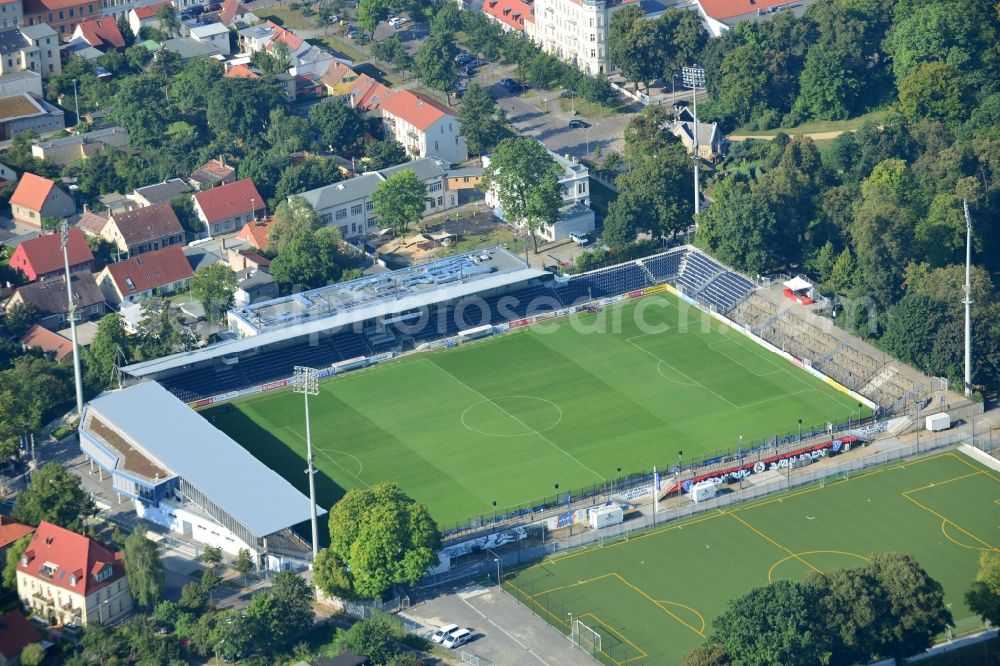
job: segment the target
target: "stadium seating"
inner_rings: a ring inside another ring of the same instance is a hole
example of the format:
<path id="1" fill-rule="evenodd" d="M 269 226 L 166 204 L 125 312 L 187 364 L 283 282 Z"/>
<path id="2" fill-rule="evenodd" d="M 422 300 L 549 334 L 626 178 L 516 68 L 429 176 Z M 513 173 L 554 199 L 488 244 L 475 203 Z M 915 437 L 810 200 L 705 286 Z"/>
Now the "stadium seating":
<path id="1" fill-rule="evenodd" d="M 595 270 L 575 277 L 571 280 L 575 285 L 588 293 L 592 299 L 603 298 L 622 294 L 652 285 L 646 272 L 635 261 L 624 264 Z"/>
<path id="2" fill-rule="evenodd" d="M 664 254 L 642 260 L 643 264 L 656 280 L 660 282 L 674 280 L 680 272 L 681 268 L 682 260 L 687 253 L 686 248 L 679 248 Z"/>

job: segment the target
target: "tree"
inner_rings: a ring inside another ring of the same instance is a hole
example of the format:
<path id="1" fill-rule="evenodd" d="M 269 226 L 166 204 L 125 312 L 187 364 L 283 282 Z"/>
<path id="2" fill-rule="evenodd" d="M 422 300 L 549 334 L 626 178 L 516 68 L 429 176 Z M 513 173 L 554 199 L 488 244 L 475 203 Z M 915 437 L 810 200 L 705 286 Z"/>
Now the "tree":
<path id="1" fill-rule="evenodd" d="M 3 586 L 10 590 L 15 590 L 17 586 L 16 574 L 18 565 L 22 555 L 28 547 L 32 539 L 32 535 L 28 534 L 19 539 L 6 550 L 2 581 L 3 581 Z"/>
<path id="2" fill-rule="evenodd" d="M 177 13 L 172 5 L 168 4 L 159 8 L 156 13 L 156 17 L 159 23 L 159 29 L 167 35 L 171 37 L 180 35 L 181 31 L 181 24 Z"/>
<path id="3" fill-rule="evenodd" d="M 123 13 L 118 15 L 117 24 L 119 29 L 125 42 L 125 47 L 131 47 L 135 41 L 135 35 L 128 20 L 128 13 Z"/>
<path id="4" fill-rule="evenodd" d="M 277 282 L 287 287 L 301 285 L 307 288 L 315 288 L 336 280 L 339 272 L 334 259 L 335 246 L 329 236 L 318 233 L 295 233 L 272 262 L 270 268 L 271 274 Z"/>
<path id="5" fill-rule="evenodd" d="M 35 322 L 39 314 L 37 308 L 32 304 L 25 301 L 13 303 L 7 310 L 5 322 L 9 334 L 13 337 L 18 338 L 22 337 Z"/>
<path id="6" fill-rule="evenodd" d="M 640 114 L 633 116 L 624 130 L 625 146 L 625 160 L 632 164 L 637 164 L 648 158 L 654 156 L 669 146 L 676 144 L 680 141 L 666 132 L 666 126 L 671 120 L 666 107 L 659 105 L 651 105 L 645 107 Z"/>
<path id="7" fill-rule="evenodd" d="M 939 62 L 926 62 L 918 65 L 899 83 L 899 111 L 911 121 L 926 119 L 938 120 L 955 125 L 967 118 L 970 110 L 962 79 L 950 64 Z"/>
<path id="8" fill-rule="evenodd" d="M 810 49 L 805 61 L 805 67 L 801 75 L 799 96 L 796 102 L 796 109 L 803 117 L 827 120 L 848 118 L 852 112 L 861 91 L 861 82 L 857 77 L 856 71 L 842 54 L 830 49 L 818 45 Z"/>
<path id="9" fill-rule="evenodd" d="M 138 147 L 157 147 L 166 133 L 167 127 L 175 118 L 171 105 L 164 97 L 164 89 L 161 81 L 150 74 L 141 74 L 137 76 L 127 77 L 119 82 L 118 91 L 112 99 L 113 115 L 114 120 L 128 130 L 130 145 Z M 145 52 L 145 47 L 132 47 L 141 49 Z"/>
<path id="10" fill-rule="evenodd" d="M 153 296 L 143 300 L 140 305 L 140 320 L 133 350 L 140 360 L 147 360 L 175 352 L 189 349 L 193 343 L 189 332 L 183 329 L 177 321 L 172 310 L 170 301 L 160 296 Z"/>
<path id="11" fill-rule="evenodd" d="M 310 157 L 303 160 L 298 164 L 294 164 L 284 169 L 276 184 L 272 203 L 283 201 L 291 195 L 311 190 L 340 181 L 342 176 L 335 161 Z"/>
<path id="12" fill-rule="evenodd" d="M 662 74 L 664 69 L 664 52 L 666 44 L 659 24 L 645 19 L 643 10 L 635 5 L 629 5 L 612 14 L 608 29 L 608 53 L 610 58 L 617 66 L 625 79 L 634 83 L 637 87 L 641 84 L 645 85 Z"/>
<path id="13" fill-rule="evenodd" d="M 403 235 L 411 224 L 421 219 L 426 205 L 427 189 L 412 170 L 404 169 L 392 175 L 384 181 L 380 182 L 372 195 L 374 213 L 379 217 L 381 226 L 392 228 L 399 235 Z"/>
<path id="14" fill-rule="evenodd" d="M 461 126 L 460 131 L 471 153 L 481 155 L 492 150 L 503 134 L 503 121 L 498 113 L 496 101 L 489 88 L 481 86 L 477 83 L 470 83 L 462 99 L 462 103 L 458 113 Z"/>
<path id="15" fill-rule="evenodd" d="M 197 215 L 194 210 L 193 199 L 190 194 L 183 194 L 169 200 L 171 207 L 186 232 L 193 235 L 201 232 L 204 228 L 204 224 Z"/>
<path id="16" fill-rule="evenodd" d="M 313 593 L 309 585 L 300 577 L 289 571 L 282 571 L 276 575 L 272 589 L 255 595 L 247 609 L 246 617 L 253 633 L 268 652 L 283 652 L 289 649 L 309 631 L 313 623 Z"/>
<path id="17" fill-rule="evenodd" d="M 384 664 L 389 662 L 399 651 L 399 644 L 405 639 L 406 634 L 400 621 L 394 617 L 381 611 L 377 611 L 369 617 L 352 625 L 349 629 L 338 631 L 334 642 L 336 649 L 366 655 L 375 663 Z"/>
<path id="18" fill-rule="evenodd" d="M 749 274 L 761 274 L 775 267 L 778 261 L 775 251 L 775 240 L 778 221 L 773 211 L 764 198 L 750 189 L 746 184 L 728 180 L 717 186 L 714 193 L 716 200 L 714 204 L 700 214 L 697 240 L 699 244 L 721 260 Z"/>
<path id="19" fill-rule="evenodd" d="M 523 224 L 531 235 L 537 252 L 536 231 L 546 224 L 555 223 L 562 202 L 559 178 L 561 171 L 555 161 L 542 144 L 536 140 L 522 137 L 513 137 L 501 141 L 491 155 L 480 188 L 495 193 L 506 221 L 513 224 Z"/>
<path id="20" fill-rule="evenodd" d="M 57 463 L 51 462 L 43 465 L 33 475 L 27 487 L 17 498 L 11 516 L 17 521 L 35 526 L 44 521 L 51 523 L 75 532 L 83 532 L 86 519 L 96 514 L 96 507 L 92 498 L 82 487 L 79 477 L 69 472 Z"/>
<path id="21" fill-rule="evenodd" d="M 721 645 L 734 663 L 750 665 L 781 664 L 785 666 L 825 664 L 830 647 L 821 615 L 818 608 L 819 600 L 816 590 L 807 584 L 785 580 L 779 580 L 730 600 L 722 614 L 713 623 L 713 631 L 708 643 Z"/>
<path id="22" fill-rule="evenodd" d="M 731 662 L 728 655 L 722 646 L 715 644 L 709 644 L 695 649 L 685 654 L 683 658 L 682 666 L 729 666 Z"/>
<path id="23" fill-rule="evenodd" d="M 221 547 L 206 546 L 200 556 L 201 561 L 209 565 L 214 569 L 222 562 L 223 556 Z"/>
<path id="24" fill-rule="evenodd" d="M 236 274 L 225 264 L 218 263 L 208 266 L 204 266 L 198 269 L 190 284 L 190 292 L 202 305 L 209 321 L 223 321 L 232 304 L 237 284 Z"/>
<path id="25" fill-rule="evenodd" d="M 615 229 L 616 225 L 625 236 L 638 227 L 649 232 L 658 239 L 687 230 L 693 217 L 693 185 L 690 178 L 688 154 L 679 142 L 674 142 L 636 165 L 616 179 L 620 194 L 609 208 L 608 218 Z"/>
<path id="26" fill-rule="evenodd" d="M 371 40 L 378 25 L 387 18 L 390 8 L 388 0 L 359 0 L 355 14 L 355 19 L 358 25 L 367 32 L 370 40 Z"/>
<path id="27" fill-rule="evenodd" d="M 458 82 L 458 72 L 455 57 L 458 52 L 451 35 L 432 35 L 420 45 L 415 58 L 414 70 L 423 83 L 432 88 L 450 94 L 455 88 Z"/>
<path id="28" fill-rule="evenodd" d="M 235 571 L 244 578 L 244 587 L 246 584 L 248 575 L 254 568 L 254 561 L 251 552 L 247 549 L 240 549 L 232 565 L 233 570 Z"/>
<path id="29" fill-rule="evenodd" d="M 434 10 L 430 25 L 430 33 L 433 35 L 450 36 L 451 37 L 462 28 L 461 15 L 461 11 L 456 3 L 442 2 L 444 3 L 438 3 Z"/>
<path id="30" fill-rule="evenodd" d="M 162 592 L 164 577 L 163 567 L 159 557 L 158 545 L 149 539 L 145 527 L 140 525 L 125 539 L 123 551 L 123 562 L 128 573 L 129 585 L 133 598 L 138 605 L 147 609 L 151 609 L 159 599 Z"/>
<path id="31" fill-rule="evenodd" d="M 208 594 L 198 583 L 190 582 L 184 585 L 181 590 L 181 595 L 178 604 L 179 607 L 195 615 L 201 615 L 205 610 L 208 604 Z"/>
<path id="32" fill-rule="evenodd" d="M 309 117 L 318 132 L 321 142 L 333 151 L 342 152 L 349 150 L 359 143 L 364 132 L 364 124 L 360 113 L 353 108 L 334 99 L 314 105 L 309 111 Z"/>
<path id="33" fill-rule="evenodd" d="M 32 643 L 25 646 L 22 650 L 20 656 L 20 664 L 23 666 L 41 666 L 45 657 L 45 651 L 43 647 L 40 643 Z"/>
<path id="34" fill-rule="evenodd" d="M 130 357 L 131 340 L 120 314 L 112 313 L 102 317 L 90 346 L 85 350 L 83 356 L 85 371 L 85 384 L 98 390 L 112 386 L 115 382 L 117 367 L 122 360 L 127 361 Z"/>
<path id="35" fill-rule="evenodd" d="M 373 44 L 370 49 L 372 56 L 389 64 L 399 71 L 407 71 L 412 69 L 414 65 L 414 59 L 402 42 L 397 36 L 393 36 Z"/>
<path id="36" fill-rule="evenodd" d="M 398 165 L 408 161 L 408 157 L 402 144 L 392 139 L 379 140 L 368 143 L 365 150 L 365 155 L 369 160 L 366 166 L 368 170 L 379 170 Z"/>
<path id="37" fill-rule="evenodd" d="M 207 104 L 211 88 L 217 84 L 222 79 L 223 71 L 218 62 L 203 56 L 190 59 L 179 74 L 173 77 L 170 84 L 170 92 L 171 98 L 181 110 L 188 112 L 207 109 Z"/>
<path id="38" fill-rule="evenodd" d="M 82 648 L 82 656 L 91 663 L 104 664 L 121 652 L 124 646 L 121 638 L 115 630 L 99 622 L 88 623 L 84 631 L 80 644 Z"/>
<path id="39" fill-rule="evenodd" d="M 66 410 L 73 402 L 73 388 L 72 369 L 69 364 L 58 363 L 45 356 L 27 354 L 15 358 L 11 368 L 0 372 L 0 420 L 0 455 L 5 457 L 18 455 L 21 437 L 27 433 L 37 433 L 45 423 Z"/>
<path id="40" fill-rule="evenodd" d="M 241 78 L 223 78 L 211 87 L 207 102 L 206 119 L 209 127 L 218 135 L 245 142 L 254 143 L 267 131 L 271 110 L 285 107 L 285 96 L 275 83 L 262 79 L 258 80 Z"/>
<path id="41" fill-rule="evenodd" d="M 967 604 L 971 610 L 981 616 L 983 620 L 995 625 L 1000 624 L 1000 556 L 993 552 L 984 550 L 980 554 L 979 564 L 980 568 L 972 587 L 966 592 L 965 599 Z"/>
<path id="42" fill-rule="evenodd" d="M 336 558 L 328 557 L 323 561 L 327 564 L 337 564 L 338 560 L 346 565 L 344 572 L 350 581 L 353 594 L 366 598 L 377 598 L 393 584 L 404 584 L 416 582 L 437 560 L 440 538 L 437 526 L 426 508 L 405 495 L 395 484 L 383 483 L 370 488 L 350 490 L 331 510 L 329 520 L 331 543 L 329 549 Z"/>
<path id="43" fill-rule="evenodd" d="M 278 205 L 274 214 L 274 219 L 268 230 L 268 243 L 270 250 L 277 254 L 282 252 L 292 237 L 301 233 L 312 233 L 318 230 L 322 225 L 322 221 L 318 214 L 309 202 L 301 196 L 292 196 Z"/>

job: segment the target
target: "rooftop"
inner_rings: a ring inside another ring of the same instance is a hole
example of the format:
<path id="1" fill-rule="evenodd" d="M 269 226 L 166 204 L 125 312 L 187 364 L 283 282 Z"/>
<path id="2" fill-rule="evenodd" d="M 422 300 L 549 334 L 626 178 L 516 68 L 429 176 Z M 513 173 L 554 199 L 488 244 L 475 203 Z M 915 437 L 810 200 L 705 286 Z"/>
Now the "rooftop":
<path id="1" fill-rule="evenodd" d="M 30 94 L 26 93 L 22 93 L 16 95 L 0 98 L 0 121 L 8 120 L 35 115 L 40 115 L 46 113 L 45 109 L 32 98 Z"/>
<path id="2" fill-rule="evenodd" d="M 37 348 L 46 353 L 51 353 L 56 361 L 60 361 L 72 353 L 72 346 L 71 341 L 54 332 L 35 324 L 25 334 L 20 341 L 22 345 L 28 348 Z"/>
<path id="3" fill-rule="evenodd" d="M 199 192 L 194 195 L 195 201 L 201 209 L 206 219 L 210 224 L 223 220 L 252 213 L 264 209 L 265 203 L 251 179 L 244 179 L 221 185 L 208 190 Z"/>
<path id="4" fill-rule="evenodd" d="M 762 15 L 771 13 L 779 10 L 804 7 L 811 0 L 697 0 L 703 13 L 712 18 L 720 21 L 748 15 Z"/>
<path id="5" fill-rule="evenodd" d="M 117 23 L 113 17 L 103 17 L 84 21 L 78 24 L 77 29 L 84 40 L 93 47 L 109 46 L 117 48 L 125 48 L 125 41 Z"/>
<path id="6" fill-rule="evenodd" d="M 43 637 L 37 628 L 25 618 L 21 610 L 16 609 L 8 612 L 0 617 L 0 626 L 2 630 L 0 634 L 0 653 L 4 656 L 6 663 L 13 663 L 14 660 L 26 646 L 32 643 L 42 642 Z"/>
<path id="7" fill-rule="evenodd" d="M 407 90 L 400 90 L 395 92 L 382 102 L 382 110 L 404 120 L 411 125 L 422 131 L 427 129 L 443 117 L 456 115 L 454 111 L 426 96 Z"/>
<path id="8" fill-rule="evenodd" d="M 197 38 L 206 38 L 215 35 L 228 34 L 229 30 L 226 26 L 220 23 L 210 23 L 208 24 L 200 25 L 190 29 L 190 34 Z"/>
<path id="9" fill-rule="evenodd" d="M 65 314 L 68 310 L 66 283 L 64 275 L 21 286 L 15 291 L 15 295 L 19 294 L 24 301 L 33 304 L 38 310 L 41 316 L 50 316 L 54 314 Z M 106 301 L 92 274 L 86 271 L 80 271 L 71 274 L 71 284 L 75 305 L 79 308 L 88 308 Z"/>
<path id="10" fill-rule="evenodd" d="M 132 10 L 139 20 L 155 18 L 156 14 L 162 7 L 171 6 L 170 0 L 163 1 L 135 8 Z"/>
<path id="11" fill-rule="evenodd" d="M 166 202 L 189 191 L 190 187 L 182 179 L 174 178 L 169 180 L 135 189 L 135 193 L 145 199 L 151 204 Z"/>
<path id="12" fill-rule="evenodd" d="M 23 253 L 32 268 L 37 275 L 47 274 L 60 270 L 64 264 L 61 242 L 61 234 L 54 233 L 41 235 L 21 243 L 15 253 Z M 71 228 L 68 232 L 67 253 L 70 265 L 74 266 L 93 261 L 94 257 L 84 235 L 79 229 Z"/>
<path id="13" fill-rule="evenodd" d="M 35 528 L 19 523 L 4 515 L 0 515 L 0 548 L 5 548 L 24 536 L 33 533 Z"/>
<path id="14" fill-rule="evenodd" d="M 113 219 L 126 245 L 130 247 L 134 247 L 161 238 L 179 235 L 183 235 L 183 229 L 169 201 L 162 201 L 149 206 L 136 208 L 130 211 L 113 214 Z"/>
<path id="15" fill-rule="evenodd" d="M 28 46 L 30 46 L 17 26 L 0 30 L 0 54 L 6 54 L 16 52 Z"/>
<path id="16" fill-rule="evenodd" d="M 43 149 L 47 149 L 60 146 L 69 145 L 101 142 L 111 136 L 123 134 L 127 134 L 126 130 L 119 126 L 109 126 L 81 134 L 73 134 L 69 136 L 41 141 L 35 144 Z"/>
<path id="17" fill-rule="evenodd" d="M 119 292 L 123 296 L 158 288 L 193 276 L 193 272 L 181 246 L 177 244 L 108 265 L 105 269 L 113 280 Z"/>
<path id="18" fill-rule="evenodd" d="M 106 393 L 87 403 L 83 429 L 116 450 L 116 446 L 88 429 L 95 414 L 138 454 L 147 457 L 152 464 L 183 479 L 260 538 L 309 519 L 309 500 L 283 478 L 157 383 L 148 381 L 124 389 Z"/>
<path id="19" fill-rule="evenodd" d="M 35 532 L 34 536 L 17 567 L 19 571 L 36 578 L 42 578 L 51 585 L 86 596 L 98 589 L 105 587 L 124 576 L 124 568 L 119 553 L 113 553 L 97 541 L 42 520 Z M 113 574 L 109 577 L 98 581 L 98 574 L 107 567 L 111 567 Z"/>

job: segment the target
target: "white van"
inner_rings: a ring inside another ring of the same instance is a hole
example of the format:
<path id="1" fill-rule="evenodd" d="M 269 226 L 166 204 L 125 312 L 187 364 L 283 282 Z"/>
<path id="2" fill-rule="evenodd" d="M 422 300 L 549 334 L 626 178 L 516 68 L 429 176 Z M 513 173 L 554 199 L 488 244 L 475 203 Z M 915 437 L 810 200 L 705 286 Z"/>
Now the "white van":
<path id="1" fill-rule="evenodd" d="M 589 243 L 589 237 L 585 234 L 579 234 L 574 232 L 570 234 L 570 239 L 578 245 L 583 247 Z"/>
<path id="2" fill-rule="evenodd" d="M 462 628 L 453 632 L 445 638 L 442 644 L 447 648 L 453 649 L 465 644 L 471 639 L 472 634 L 468 629 Z"/>
<path id="3" fill-rule="evenodd" d="M 430 640 L 435 643 L 442 643 L 446 637 L 447 637 L 453 632 L 461 628 L 456 624 L 450 624 L 436 630 L 431 636 Z"/>

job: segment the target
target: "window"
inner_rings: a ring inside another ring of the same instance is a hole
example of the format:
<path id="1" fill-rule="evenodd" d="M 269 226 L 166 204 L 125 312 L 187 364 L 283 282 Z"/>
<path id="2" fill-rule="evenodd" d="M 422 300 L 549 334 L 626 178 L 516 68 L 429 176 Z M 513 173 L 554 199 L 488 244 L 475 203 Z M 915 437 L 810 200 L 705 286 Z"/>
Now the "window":
<path id="1" fill-rule="evenodd" d="M 12 58 L 8 58 L 8 67 L 12 68 L 13 66 L 13 60 Z"/>
<path id="2" fill-rule="evenodd" d="M 581 193 L 581 194 L 586 192 L 586 183 L 581 182 L 577 184 L 577 193 Z"/>
<path id="3" fill-rule="evenodd" d="M 60 31 L 61 33 L 65 33 L 66 31 L 66 26 L 64 25 L 60 25 Z"/>
<path id="4" fill-rule="evenodd" d="M 434 198 L 430 198 L 427 200 L 430 208 L 433 209 L 436 207 L 435 204 L 435 200 Z"/>
<path id="5" fill-rule="evenodd" d="M 340 209 L 336 211 L 335 215 L 335 219 L 338 221 L 343 219 L 346 218 L 347 214 L 347 210 L 346 208 L 344 209 Z"/>
<path id="6" fill-rule="evenodd" d="M 348 233 L 348 229 L 346 225 L 340 227 L 340 231 L 342 236 L 347 237 Z"/>
<path id="7" fill-rule="evenodd" d="M 64 19 L 64 12 L 65 11 L 61 10 L 59 12 L 59 18 L 60 20 Z"/>
<path id="8" fill-rule="evenodd" d="M 595 58 L 596 56 L 596 50 L 594 49 L 590 49 L 590 56 L 591 58 Z"/>
<path id="9" fill-rule="evenodd" d="M 361 204 L 356 204 L 351 207 L 351 215 L 357 215 L 361 214 L 363 209 L 363 205 Z"/>
<path id="10" fill-rule="evenodd" d="M 70 8 L 69 10 L 69 14 L 70 18 L 73 18 L 75 16 L 75 12 L 74 8 Z"/>
<path id="11" fill-rule="evenodd" d="M 442 183 L 440 182 L 434 182 L 433 184 L 432 182 L 428 188 L 429 192 L 433 192 L 440 191 L 442 188 Z"/>
<path id="12" fill-rule="evenodd" d="M 443 197 L 439 196 L 438 198 L 437 196 L 437 205 L 440 206 L 438 207 L 443 206 Z"/>
<path id="13" fill-rule="evenodd" d="M 374 206 L 373 201 L 369 201 L 367 202 L 366 203 L 366 210 L 369 212 L 373 211 Z"/>
<path id="14" fill-rule="evenodd" d="M 596 37 L 595 33 L 590 33 L 590 41 L 592 42 L 596 41 Z"/>
<path id="15" fill-rule="evenodd" d="M 435 141 L 434 146 L 435 151 L 439 150 L 439 142 L 437 141 Z"/>
<path id="16" fill-rule="evenodd" d="M 356 223 L 352 223 L 351 226 L 351 232 L 352 234 L 357 232 L 358 231 Z"/>

